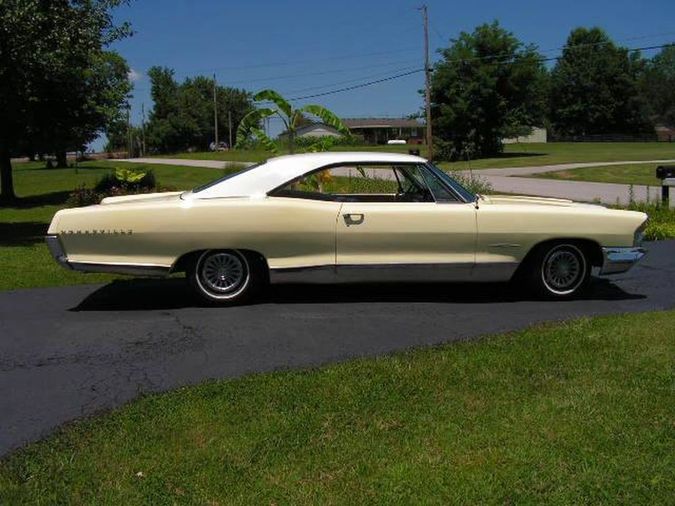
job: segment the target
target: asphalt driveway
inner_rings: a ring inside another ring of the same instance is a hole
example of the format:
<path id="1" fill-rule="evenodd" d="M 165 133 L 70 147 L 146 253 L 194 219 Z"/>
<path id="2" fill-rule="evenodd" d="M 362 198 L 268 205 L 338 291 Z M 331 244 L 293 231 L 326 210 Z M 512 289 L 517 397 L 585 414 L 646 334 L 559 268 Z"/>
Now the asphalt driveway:
<path id="1" fill-rule="evenodd" d="M 583 300 L 560 302 L 541 302 L 517 296 L 505 285 L 484 285 L 306 286 L 275 287 L 261 304 L 231 308 L 206 308 L 196 306 L 186 294 L 183 280 L 131 280 L 98 285 L 0 292 L 0 455 L 43 436 L 66 421 L 120 405 L 142 393 L 161 391 L 196 382 L 282 368 L 305 367 L 360 356 L 371 356 L 411 347 L 477 337 L 484 334 L 518 329 L 536 322 L 588 315 L 675 308 L 675 240 L 648 245 L 651 252 L 636 269 L 612 279 L 594 279 L 590 294 Z"/>

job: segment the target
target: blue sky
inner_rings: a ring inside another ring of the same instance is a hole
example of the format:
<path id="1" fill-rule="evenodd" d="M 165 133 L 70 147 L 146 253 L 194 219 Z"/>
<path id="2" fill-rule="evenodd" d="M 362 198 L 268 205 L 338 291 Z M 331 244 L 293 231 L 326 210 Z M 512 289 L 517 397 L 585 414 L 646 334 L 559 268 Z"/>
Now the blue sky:
<path id="1" fill-rule="evenodd" d="M 216 73 L 219 83 L 254 91 L 270 87 L 291 98 L 338 88 L 393 75 L 420 67 L 423 54 L 422 21 L 418 2 L 406 0 L 372 1 L 341 0 L 328 2 L 303 0 L 275 1 L 251 0 L 240 2 L 221 0 L 134 0 L 129 7 L 119 7 L 115 13 L 117 19 L 131 22 L 136 35 L 113 46 L 128 60 L 134 74 L 133 122 L 139 123 L 142 102 L 147 112 L 152 107 L 146 70 L 153 65 L 173 67 L 179 80 L 192 75 Z M 427 4 L 429 9 L 432 56 L 461 31 L 472 31 L 478 24 L 497 20 L 524 42 L 536 44 L 548 57 L 557 55 L 571 29 L 578 26 L 602 26 L 616 42 L 628 47 L 650 46 L 675 40 L 675 1 L 667 0 L 508 1 L 478 0 L 467 2 L 429 0 Z M 417 91 L 423 86 L 423 74 L 419 73 L 359 90 L 308 100 L 327 106 L 343 117 L 364 116 L 400 116 L 418 112 L 423 103 Z"/>

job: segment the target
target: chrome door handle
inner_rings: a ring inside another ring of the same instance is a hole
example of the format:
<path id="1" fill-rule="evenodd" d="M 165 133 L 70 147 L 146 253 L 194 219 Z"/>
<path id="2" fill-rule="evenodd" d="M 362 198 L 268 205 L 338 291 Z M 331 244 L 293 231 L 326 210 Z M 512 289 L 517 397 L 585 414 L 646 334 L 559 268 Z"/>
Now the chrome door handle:
<path id="1" fill-rule="evenodd" d="M 365 215 L 363 214 L 353 214 L 347 213 L 342 215 L 347 226 L 355 225 L 359 225 L 363 223 L 365 219 Z"/>

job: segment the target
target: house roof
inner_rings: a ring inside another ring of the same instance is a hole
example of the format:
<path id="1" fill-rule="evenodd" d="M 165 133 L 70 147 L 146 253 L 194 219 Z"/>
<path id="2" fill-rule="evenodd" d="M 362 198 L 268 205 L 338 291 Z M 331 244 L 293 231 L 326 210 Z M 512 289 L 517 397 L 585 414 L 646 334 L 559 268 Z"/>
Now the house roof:
<path id="1" fill-rule="evenodd" d="M 316 122 L 307 124 L 297 128 L 296 131 L 296 136 L 301 136 L 306 133 L 318 129 L 320 129 L 339 134 L 338 130 L 331 126 L 325 124 L 321 122 Z M 286 129 L 277 136 L 281 138 L 288 136 L 288 132 Z"/>
<path id="2" fill-rule="evenodd" d="M 401 118 L 344 118 L 343 122 L 349 129 L 356 128 L 423 128 L 424 124 L 415 119 Z"/>

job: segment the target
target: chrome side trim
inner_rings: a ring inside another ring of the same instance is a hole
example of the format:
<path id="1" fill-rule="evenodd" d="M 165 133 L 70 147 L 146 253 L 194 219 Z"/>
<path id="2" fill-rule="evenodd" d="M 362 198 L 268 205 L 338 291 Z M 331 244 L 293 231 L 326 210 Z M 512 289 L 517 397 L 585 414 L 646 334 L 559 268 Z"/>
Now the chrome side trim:
<path id="1" fill-rule="evenodd" d="M 48 235 L 44 237 L 49 251 L 58 264 L 67 269 L 72 269 L 68 261 L 64 250 L 60 240 L 57 235 Z"/>
<path id="2" fill-rule="evenodd" d="M 437 282 L 460 281 L 469 281 L 472 275 L 473 263 L 456 264 L 387 264 L 365 265 L 337 265 L 337 282 L 351 283 L 366 282 Z"/>
<path id="3" fill-rule="evenodd" d="M 646 253 L 646 249 L 639 247 L 602 247 L 603 257 L 603 264 L 600 271 L 600 275 L 605 275 L 626 272 L 642 258 Z"/>
<path id="4" fill-rule="evenodd" d="M 77 271 L 84 272 L 110 273 L 132 275 L 132 276 L 155 277 L 164 277 L 170 273 L 170 267 L 151 264 L 136 264 L 114 263 L 74 262 L 69 262 L 70 268 Z"/>
<path id="5" fill-rule="evenodd" d="M 361 265 L 330 265 L 295 268 L 270 269 L 270 282 L 275 284 L 284 283 L 308 283 L 323 284 L 373 282 L 458 282 L 481 281 L 487 282 L 506 281 L 511 278 L 517 267 L 518 263 L 497 263 L 483 264 L 463 263 L 461 264 L 383 264 Z"/>
<path id="6" fill-rule="evenodd" d="M 337 281 L 336 267 L 332 265 L 324 265 L 322 266 L 315 266 L 296 268 L 282 268 L 270 269 L 270 283 L 274 284 L 293 283 L 322 284 L 331 284 Z"/>
<path id="7" fill-rule="evenodd" d="M 472 274 L 471 281 L 486 282 L 502 282 L 509 281 L 512 277 L 520 264 L 517 262 L 493 262 L 491 263 L 479 263 L 475 264 Z"/>
<path id="8" fill-rule="evenodd" d="M 55 260 L 64 268 L 84 272 L 113 273 L 140 276 L 146 276 L 159 277 L 164 276 L 170 273 L 171 267 L 153 264 L 112 263 L 82 262 L 73 262 L 69 261 L 59 238 L 57 235 L 47 235 L 45 239 L 48 249 Z"/>

